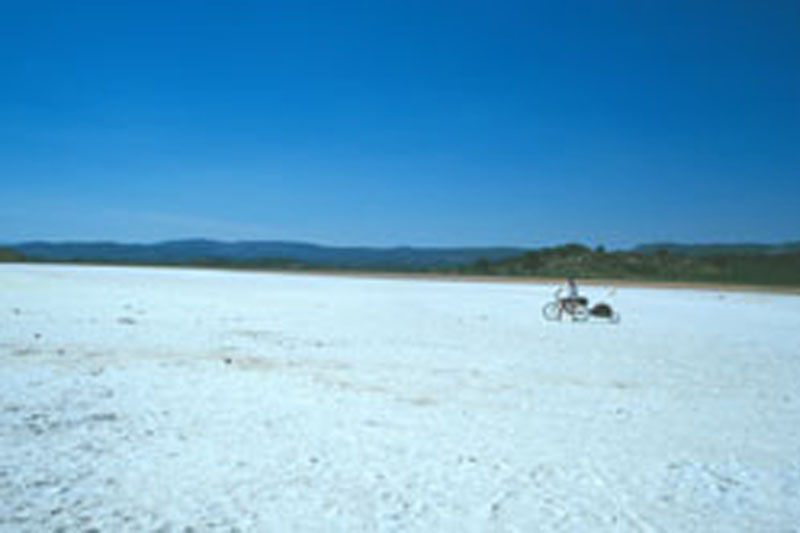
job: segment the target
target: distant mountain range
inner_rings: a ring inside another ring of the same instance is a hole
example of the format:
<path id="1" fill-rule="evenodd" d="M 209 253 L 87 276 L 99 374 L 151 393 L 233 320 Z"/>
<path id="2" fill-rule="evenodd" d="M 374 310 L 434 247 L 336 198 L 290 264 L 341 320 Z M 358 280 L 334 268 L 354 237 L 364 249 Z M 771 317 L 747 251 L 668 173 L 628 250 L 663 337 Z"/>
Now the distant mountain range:
<path id="1" fill-rule="evenodd" d="M 506 247 L 421 248 L 413 247 L 382 248 L 364 247 L 334 247 L 295 242 L 265 241 L 224 242 L 200 239 L 146 244 L 124 244 L 112 242 L 28 242 L 0 248 L 0 262 L 17 261 L 118 264 L 181 265 L 205 267 L 294 270 L 334 269 L 408 272 L 419 271 L 467 274 L 562 278 L 566 277 L 627 280 L 706 282 L 800 287 L 800 242 L 780 244 L 692 244 L 658 243 L 639 246 L 626 251 L 611 251 L 574 244 L 534 249 Z"/>
<path id="2" fill-rule="evenodd" d="M 534 252 L 547 254 L 560 248 L 527 249 L 516 247 L 468 247 L 446 248 L 406 247 L 383 248 L 373 247 L 336 247 L 297 242 L 271 241 L 246 241 L 226 242 L 203 239 L 169 241 L 152 244 L 125 244 L 113 242 L 28 242 L 7 246 L 7 253 L 17 252 L 34 261 L 61 261 L 215 265 L 228 264 L 246 266 L 296 267 L 395 270 L 447 269 L 470 266 L 480 263 L 512 262 Z M 630 255 L 656 255 L 665 253 L 697 259 L 724 256 L 777 256 L 800 253 L 800 241 L 781 244 L 691 244 L 657 243 L 638 246 L 623 253 Z M 568 245 L 564 249 L 575 247 L 590 250 L 579 245 Z"/>
<path id="3" fill-rule="evenodd" d="M 336 247 L 294 242 L 268 241 L 250 241 L 224 242 L 202 239 L 160 242 L 153 244 L 124 244 L 112 242 L 27 242 L 9 246 L 33 260 L 176 263 L 199 262 L 210 260 L 222 260 L 246 262 L 267 259 L 293 260 L 311 266 L 325 266 L 341 268 L 365 268 L 416 269 L 462 265 L 472 263 L 481 258 L 495 261 L 522 254 L 526 249 L 509 247 L 463 248 L 425 248 L 407 247 L 385 248 L 361 247 Z"/>

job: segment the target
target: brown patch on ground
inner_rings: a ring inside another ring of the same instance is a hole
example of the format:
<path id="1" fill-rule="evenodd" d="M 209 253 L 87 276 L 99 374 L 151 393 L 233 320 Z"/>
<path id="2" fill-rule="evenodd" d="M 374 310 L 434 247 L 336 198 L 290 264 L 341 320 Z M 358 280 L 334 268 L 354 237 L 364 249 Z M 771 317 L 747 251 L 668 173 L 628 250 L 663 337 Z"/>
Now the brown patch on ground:
<path id="1" fill-rule="evenodd" d="M 232 355 L 215 356 L 214 359 L 219 360 L 226 366 L 248 370 L 277 370 L 281 369 L 297 371 L 340 371 L 350 369 L 352 365 L 343 361 L 333 360 L 291 359 L 278 359 L 262 357 Z"/>
<path id="2" fill-rule="evenodd" d="M 565 277 L 553 278 L 529 276 L 491 276 L 424 273 L 364 272 L 316 271 L 311 272 L 289 271 L 269 271 L 298 275 L 377 279 L 401 279 L 429 281 L 466 282 L 527 284 L 544 284 L 551 285 L 564 283 Z M 731 292 L 754 292 L 759 293 L 800 295 L 800 287 L 783 286 L 744 285 L 707 282 L 682 282 L 604 279 L 575 279 L 580 285 L 595 286 L 705 290 Z"/>
<path id="3" fill-rule="evenodd" d="M 274 273 L 304 276 L 321 276 L 378 279 L 406 279 L 436 281 L 536 284 L 556 284 L 564 282 L 565 277 L 550 278 L 546 277 L 524 276 L 517 277 L 507 276 L 465 275 L 430 273 L 403 273 L 374 271 L 358 272 L 347 272 L 323 270 L 313 271 L 285 270 L 247 270 L 228 269 L 221 267 L 210 267 L 182 265 L 160 265 L 159 267 L 143 266 L 141 268 L 168 268 L 190 270 L 220 270 L 233 273 L 245 273 L 250 274 L 262 272 L 270 274 Z M 601 279 L 576 279 L 581 284 L 591 286 L 595 285 L 629 287 L 707 290 L 734 292 L 756 292 L 760 293 L 800 295 L 800 287 L 790 286 L 774 286 L 746 285 L 704 282 L 680 282 Z M 124 269 L 139 266 L 137 265 L 124 265 Z M 102 266 L 112 268 L 118 265 L 104 265 Z M 71 266 L 80 266 L 76 264 L 65 263 Z"/>
<path id="4" fill-rule="evenodd" d="M 225 365 L 240 369 L 249 370 L 255 370 L 268 371 L 276 369 L 283 365 L 279 362 L 271 359 L 254 357 L 223 357 L 222 361 Z"/>
<path id="5" fill-rule="evenodd" d="M 331 387 L 344 390 L 349 390 L 357 392 L 379 393 L 384 394 L 388 393 L 389 391 L 386 387 L 379 385 L 367 383 L 359 383 L 343 379 L 333 378 L 323 375 L 317 375 L 313 378 L 318 382 Z"/>
<path id="6" fill-rule="evenodd" d="M 428 406 L 437 404 L 438 402 L 434 397 L 428 396 L 420 395 L 422 396 L 417 396 L 402 398 L 400 398 L 401 400 L 416 406 Z"/>

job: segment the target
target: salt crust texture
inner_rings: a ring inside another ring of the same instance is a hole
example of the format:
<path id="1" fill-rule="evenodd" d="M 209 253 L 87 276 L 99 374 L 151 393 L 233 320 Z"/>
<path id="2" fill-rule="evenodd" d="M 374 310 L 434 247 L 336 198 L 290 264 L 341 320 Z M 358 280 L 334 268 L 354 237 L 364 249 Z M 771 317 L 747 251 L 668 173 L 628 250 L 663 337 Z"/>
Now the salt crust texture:
<path id="1" fill-rule="evenodd" d="M 607 300 L 623 314 L 620 324 L 545 322 L 539 312 L 554 290 L 552 285 L 474 283 L 164 269 L 7 265 L 0 267 L 0 531 L 358 531 L 800 532 L 800 301 L 799 297 L 736 292 L 594 287 L 586 291 L 592 301 Z"/>

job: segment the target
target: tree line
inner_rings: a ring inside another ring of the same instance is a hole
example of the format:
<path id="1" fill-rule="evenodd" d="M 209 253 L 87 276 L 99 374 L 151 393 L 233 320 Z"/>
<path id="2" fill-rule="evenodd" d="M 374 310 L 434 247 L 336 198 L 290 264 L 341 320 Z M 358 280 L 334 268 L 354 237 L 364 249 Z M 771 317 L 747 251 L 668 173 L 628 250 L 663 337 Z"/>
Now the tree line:
<path id="1" fill-rule="evenodd" d="M 82 259 L 44 260 L 26 257 L 14 249 L 0 247 L 0 262 L 46 262 L 50 263 L 179 266 L 260 270 L 314 271 L 326 270 L 428 273 L 494 276 L 522 276 L 552 278 L 572 277 L 586 279 L 645 281 L 696 282 L 782 286 L 800 286 L 800 251 L 795 250 L 779 253 L 762 253 L 729 251 L 700 255 L 665 249 L 648 249 L 644 251 L 608 251 L 601 247 L 592 248 L 578 243 L 528 251 L 516 256 L 498 260 L 480 258 L 470 263 L 456 266 L 438 266 L 418 268 L 388 264 L 363 268 L 341 264 L 311 264 L 290 258 L 266 257 L 251 259 L 235 259 L 219 257 L 207 257 L 182 260 L 129 261 Z"/>

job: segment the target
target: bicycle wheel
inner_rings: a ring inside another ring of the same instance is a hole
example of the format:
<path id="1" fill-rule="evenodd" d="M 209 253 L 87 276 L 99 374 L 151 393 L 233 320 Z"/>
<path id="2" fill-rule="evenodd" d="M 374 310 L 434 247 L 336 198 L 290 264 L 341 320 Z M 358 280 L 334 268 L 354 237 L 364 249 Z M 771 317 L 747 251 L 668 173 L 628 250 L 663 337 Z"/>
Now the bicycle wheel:
<path id="1" fill-rule="evenodd" d="M 562 316 L 562 309 L 561 305 L 557 302 L 548 302 L 543 308 L 542 312 L 545 319 L 552 321 L 561 320 Z"/>
<path id="2" fill-rule="evenodd" d="M 588 320 L 590 314 L 588 307 L 582 305 L 578 305 L 574 307 L 571 314 L 573 321 L 584 321 Z"/>

